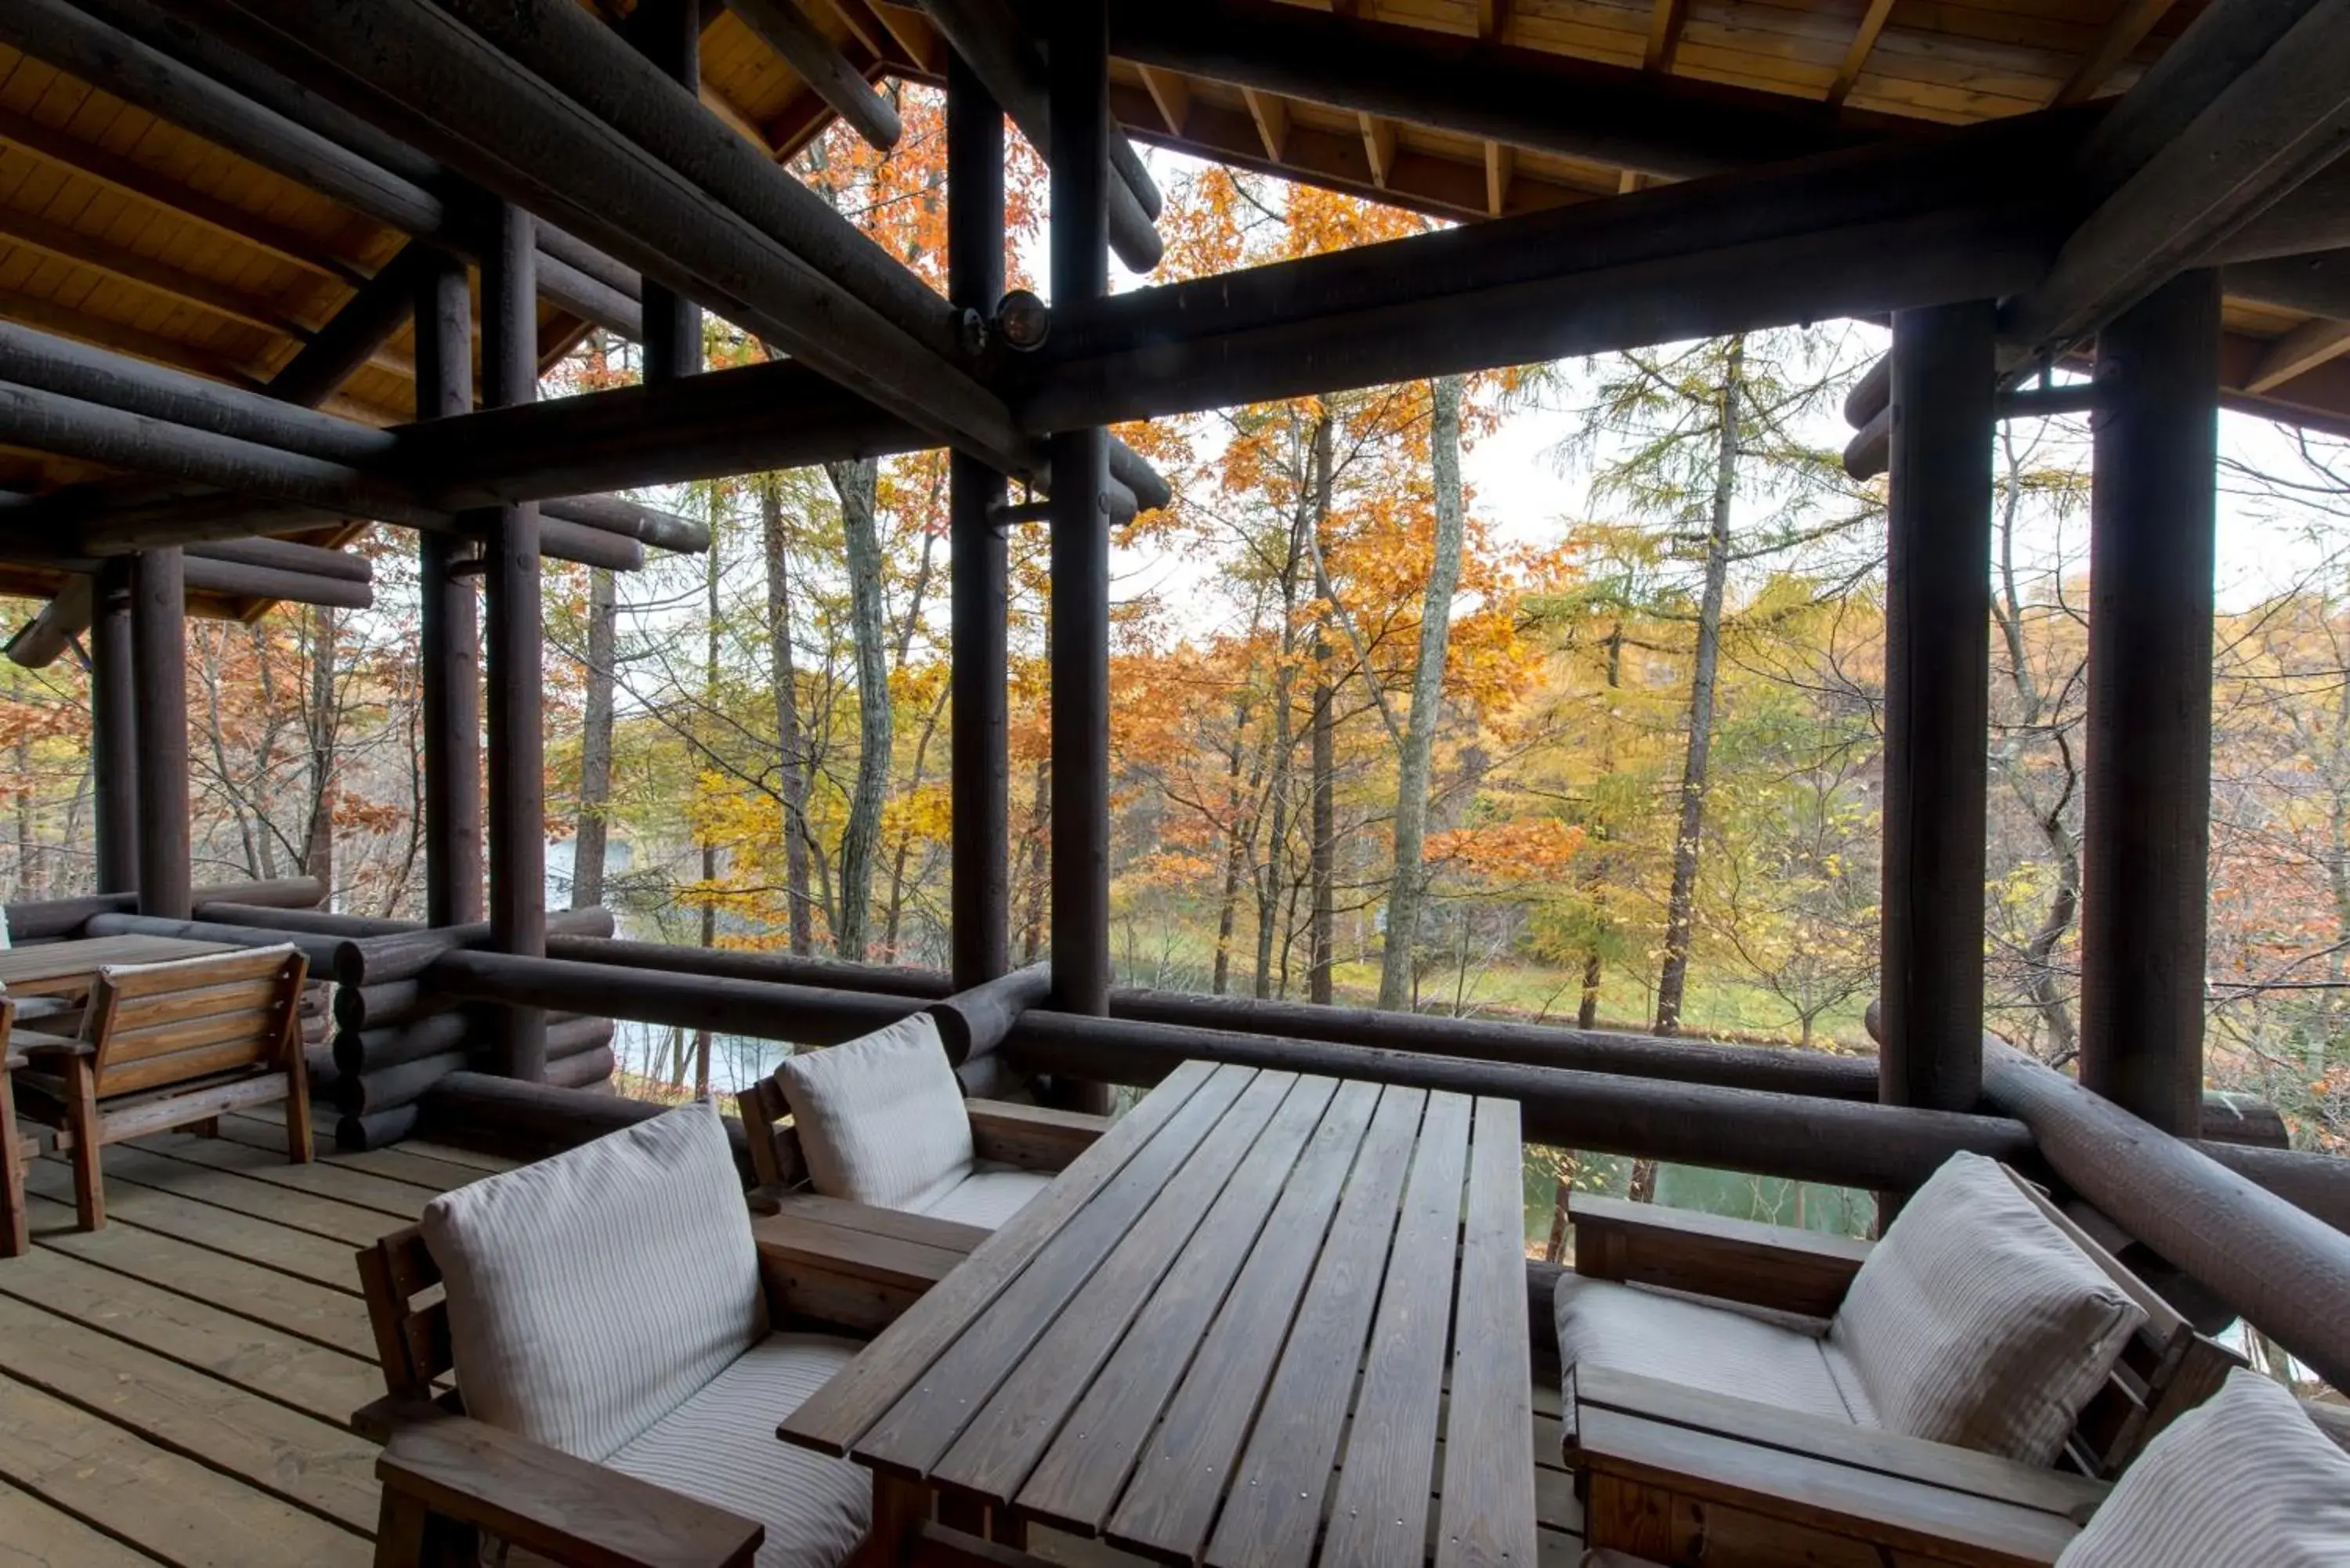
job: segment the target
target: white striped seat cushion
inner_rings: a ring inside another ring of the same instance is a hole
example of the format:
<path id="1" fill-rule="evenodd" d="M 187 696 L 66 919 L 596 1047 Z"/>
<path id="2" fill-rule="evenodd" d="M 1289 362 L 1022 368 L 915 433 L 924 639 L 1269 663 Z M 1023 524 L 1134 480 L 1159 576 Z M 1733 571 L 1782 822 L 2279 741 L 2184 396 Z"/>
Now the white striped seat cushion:
<path id="1" fill-rule="evenodd" d="M 1783 1409 L 1873 1428 L 1878 1422 L 1859 1386 L 1817 1333 L 1705 1302 L 1567 1272 L 1555 1288 L 1554 1309 L 1562 1364 L 1567 1367 L 1590 1366 L 1654 1377 L 1718 1395 L 1766 1403 Z"/>
<path id="2" fill-rule="evenodd" d="M 823 1195 L 885 1207 L 927 1212 L 972 1175 L 974 1143 L 960 1087 L 931 1017 L 918 1013 L 856 1040 L 786 1057 L 776 1075 L 791 1110 L 813 1185 Z"/>
<path id="3" fill-rule="evenodd" d="M 451 1191 L 427 1204 L 421 1227 L 445 1280 L 454 1361 L 468 1415 L 581 1458 L 600 1462 L 681 1404 L 766 1334 L 766 1313 L 742 1184 L 715 1106 L 704 1102 L 683 1106 L 553 1158 Z M 773 1442 L 773 1418 L 759 1429 Z"/>
<path id="4" fill-rule="evenodd" d="M 933 1217 L 991 1229 L 1000 1228 L 1052 1183 L 1051 1174 L 989 1162 L 977 1162 L 962 1180 L 921 1211 Z"/>
<path id="5" fill-rule="evenodd" d="M 858 1343 L 827 1335 L 777 1333 L 747 1350 L 679 1407 L 617 1451 L 606 1461 L 618 1470 L 764 1523 L 768 1534 L 755 1559 L 757 1568 L 837 1568 L 857 1546 L 870 1521 L 871 1476 L 851 1461 L 826 1457 L 778 1440 L 775 1427 L 856 1355 Z"/>
<path id="6" fill-rule="evenodd" d="M 2053 1462 L 2081 1410 L 2106 1376 L 2144 1315 L 2141 1309 L 2033 1205 L 1993 1160 L 1963 1152 L 1954 1156 L 1918 1191 L 1866 1258 L 1832 1324 L 1827 1343 L 1847 1358 L 1886 1428 L 1912 1437 L 1975 1449 L 2037 1466 Z"/>
<path id="7" fill-rule="evenodd" d="M 2262 1376 L 2239 1368 L 2210 1400 L 2166 1427 L 2126 1471 L 2091 1521 L 2058 1559 L 2058 1568 L 2344 1568 L 2350 1563 L 2350 1459 L 2317 1430 L 2290 1394 Z"/>

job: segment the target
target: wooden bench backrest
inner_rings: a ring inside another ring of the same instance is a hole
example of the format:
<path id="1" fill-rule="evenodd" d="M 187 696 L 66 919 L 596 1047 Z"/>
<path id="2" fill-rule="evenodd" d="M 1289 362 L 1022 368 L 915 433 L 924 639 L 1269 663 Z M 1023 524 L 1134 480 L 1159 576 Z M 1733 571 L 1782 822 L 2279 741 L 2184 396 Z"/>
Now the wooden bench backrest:
<path id="1" fill-rule="evenodd" d="M 244 1068 L 283 1067 L 289 1051 L 300 1049 L 297 1009 L 307 965 L 301 953 L 260 950 L 216 955 L 171 966 L 101 968 L 90 1001 L 89 1037 L 96 1046 L 96 1093 L 101 1096 L 161 1087 Z"/>
<path id="2" fill-rule="evenodd" d="M 430 1400 L 434 1384 L 453 1371 L 453 1348 L 445 1301 L 437 1298 L 420 1304 L 417 1299 L 442 1283 L 442 1274 L 424 1242 L 421 1228 L 411 1226 L 385 1236 L 358 1252 L 358 1265 L 388 1393 L 400 1399 Z"/>
<path id="3" fill-rule="evenodd" d="M 762 1078 L 736 1095 L 738 1112 L 743 1127 L 754 1177 L 760 1187 L 779 1193 L 801 1183 L 807 1172 L 795 1128 L 788 1123 L 789 1108 L 778 1082 L 771 1075 Z"/>

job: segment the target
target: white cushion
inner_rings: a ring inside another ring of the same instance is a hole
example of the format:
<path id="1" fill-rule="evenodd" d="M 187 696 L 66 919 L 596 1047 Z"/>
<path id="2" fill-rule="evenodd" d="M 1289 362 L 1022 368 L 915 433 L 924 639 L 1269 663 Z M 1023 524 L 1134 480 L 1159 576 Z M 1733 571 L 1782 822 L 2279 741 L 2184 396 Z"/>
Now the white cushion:
<path id="1" fill-rule="evenodd" d="M 1832 1352 L 1816 1332 L 1682 1296 L 1567 1273 L 1558 1278 L 1553 1305 L 1562 1363 L 1647 1376 L 1714 1394 L 1770 1404 L 1781 1408 L 1866 1427 L 1878 1424 L 1856 1380 L 1832 1365 Z"/>
<path id="2" fill-rule="evenodd" d="M 921 1211 L 932 1217 L 992 1229 L 1002 1227 L 1051 1184 L 1053 1175 L 992 1162 L 977 1162 L 962 1180 Z"/>
<path id="3" fill-rule="evenodd" d="M 2180 1417 L 2156 1437 L 2123 1475 L 2091 1521 L 2058 1559 L 2058 1568 L 2343 1568 L 2350 1563 L 2350 1458 L 2325 1439 L 2284 1389 L 2257 1375 L 2239 1368 L 2207 1404 Z"/>
<path id="4" fill-rule="evenodd" d="M 455 1366 L 469 1415 L 581 1458 L 600 1461 L 671 1412 L 766 1333 L 765 1306 L 742 1185 L 715 1106 L 695 1102 L 565 1153 L 446 1193 L 426 1205 L 421 1228 L 445 1280 Z"/>
<path id="5" fill-rule="evenodd" d="M 947 1196 L 971 1174 L 975 1148 L 961 1091 L 931 1016 L 918 1013 L 856 1040 L 787 1057 L 776 1075 L 790 1107 L 814 1187 L 824 1195 L 879 1206 L 922 1211 Z"/>
<path id="6" fill-rule="evenodd" d="M 1580 1568 L 1660 1568 L 1650 1561 L 1612 1549 L 1597 1549 L 1586 1552 L 1580 1562 Z"/>
<path id="7" fill-rule="evenodd" d="M 2021 1192 L 1993 1160 L 1963 1152 L 1951 1158 L 1913 1197 L 1863 1264 L 1832 1324 L 1827 1342 L 1849 1359 L 1885 1427 L 1915 1438 L 1972 1448 L 2037 1466 L 2053 1462 L 2074 1421 L 2145 1317 L 2141 1309 Z"/>
<path id="8" fill-rule="evenodd" d="M 768 1534 L 755 1560 L 758 1568 L 837 1568 L 856 1547 L 870 1520 L 871 1475 L 849 1460 L 829 1458 L 777 1439 L 775 1426 L 854 1357 L 860 1346 L 853 1341 L 826 1335 L 777 1333 L 747 1350 L 681 1405 L 608 1458 L 611 1468 L 765 1524 Z"/>

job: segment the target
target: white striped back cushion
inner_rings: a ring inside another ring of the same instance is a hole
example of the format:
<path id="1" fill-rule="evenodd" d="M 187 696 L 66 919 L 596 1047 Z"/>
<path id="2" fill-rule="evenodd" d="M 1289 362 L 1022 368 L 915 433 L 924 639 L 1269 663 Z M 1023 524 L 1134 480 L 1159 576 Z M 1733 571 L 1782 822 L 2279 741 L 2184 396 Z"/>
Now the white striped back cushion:
<path id="1" fill-rule="evenodd" d="M 421 1224 L 429 1249 L 444 1274 L 456 1373 L 469 1415 L 581 1458 L 601 1461 L 681 1404 L 765 1334 L 766 1315 L 743 1187 L 715 1106 L 693 1103 L 565 1153 L 447 1193 L 427 1204 Z"/>
<path id="2" fill-rule="evenodd" d="M 2141 1309 L 2030 1202 L 1992 1160 L 1963 1152 L 1951 1158 L 1914 1196 L 1860 1270 L 1830 1328 L 1829 1342 L 1856 1369 L 1884 1427 L 1909 1436 L 1989 1451 L 2036 1466 L 2053 1462 L 2072 1426 L 2145 1317 Z"/>
<path id="3" fill-rule="evenodd" d="M 2324 1437 L 2284 1389 L 2257 1375 L 2239 1368 L 2210 1400 L 2166 1427 L 2126 1470 L 2089 1523 L 2058 1559 L 2058 1568 L 2343 1568 L 2350 1563 L 2350 1459 Z"/>
<path id="4" fill-rule="evenodd" d="M 813 1184 L 821 1194 L 885 1207 L 923 1211 L 955 1189 L 972 1170 L 975 1146 L 958 1082 L 930 1014 L 918 1013 L 845 1044 L 786 1057 L 776 1075 L 790 1107 Z"/>

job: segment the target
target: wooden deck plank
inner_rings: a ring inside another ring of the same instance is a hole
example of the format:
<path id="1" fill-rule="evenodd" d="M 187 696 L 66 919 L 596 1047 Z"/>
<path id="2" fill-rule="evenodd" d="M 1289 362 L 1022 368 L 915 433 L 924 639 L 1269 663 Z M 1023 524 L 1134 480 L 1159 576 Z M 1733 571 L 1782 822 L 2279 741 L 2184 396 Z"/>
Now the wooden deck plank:
<path id="1" fill-rule="evenodd" d="M 84 1522 L 14 1487 L 0 1482 L 0 1568 L 153 1568 L 154 1560 L 120 1544 Z"/>
<path id="2" fill-rule="evenodd" d="M 1150 1141 L 1063 1225 L 1026 1268 L 979 1312 L 856 1446 L 859 1460 L 921 1476 L 1136 1225 L 1178 1171 L 1186 1167 L 1259 1075 L 1218 1074 L 1191 1096 Z"/>
<path id="3" fill-rule="evenodd" d="M 0 1293 L 58 1314 L 333 1424 L 344 1424 L 354 1410 L 385 1392 L 375 1363 L 292 1337 L 223 1308 L 97 1267 L 42 1245 L 24 1256 L 0 1264 Z"/>
<path id="4" fill-rule="evenodd" d="M 108 1193 L 109 1231 L 120 1226 L 162 1234 L 356 1296 L 359 1288 L 351 1246 L 303 1231 L 291 1230 L 160 1189 L 139 1187 L 126 1181 L 110 1185 Z M 65 1204 L 72 1201 L 70 1172 L 61 1161 L 36 1161 L 27 1177 L 28 1190 Z"/>
<path id="5" fill-rule="evenodd" d="M 142 1438 L 192 1458 L 328 1521 L 362 1533 L 373 1531 L 380 1490 L 371 1475 L 377 1449 L 348 1432 L 246 1393 L 224 1382 L 13 1299 L 0 1297 L 0 1335 L 6 1375 L 139 1434 Z"/>
<path id="6" fill-rule="evenodd" d="M 487 1172 L 471 1166 L 458 1164 L 411 1152 L 406 1146 L 363 1151 L 340 1151 L 330 1136 L 320 1134 L 313 1138 L 317 1158 L 323 1163 L 421 1188 L 430 1195 L 444 1192 L 482 1179 Z M 221 1118 L 220 1137 L 249 1147 L 278 1153 L 283 1151 L 285 1135 L 282 1122 L 273 1123 L 241 1113 Z"/>
<path id="7" fill-rule="evenodd" d="M 1298 1082 L 1292 1073 L 1263 1073 L 1234 1103 L 1192 1155 L 1165 1185 L 1009 1377 L 1005 1378 L 931 1471 L 934 1481 L 959 1486 L 1001 1504 L 1010 1501 L 1135 1316 L 1149 1300 L 1225 1185 Z M 943 1357 L 934 1377 L 947 1367 Z"/>
<path id="8" fill-rule="evenodd" d="M 78 1230 L 70 1207 L 46 1198 L 30 1199 L 36 1242 L 84 1262 L 203 1301 L 322 1345 L 364 1357 L 374 1354 L 374 1343 L 362 1300 L 307 1281 L 298 1280 L 154 1232 L 112 1222 L 95 1233 Z"/>
<path id="9" fill-rule="evenodd" d="M 402 1138 L 397 1147 L 400 1150 L 442 1163 L 465 1167 L 487 1175 L 514 1169 L 525 1162 L 494 1154 L 463 1148 L 419 1138 Z M 257 1106 L 241 1113 L 255 1119 L 283 1127 L 285 1110 L 282 1104 Z M 316 1114 L 323 1121 L 328 1110 L 322 1106 Z"/>
<path id="10" fill-rule="evenodd" d="M 1108 1536 L 1117 1545 L 1195 1562 L 1213 1522 L 1222 1489 L 1198 1484 L 1200 1477 L 1229 1475 L 1248 1433 L 1266 1376 L 1273 1367 L 1381 1091 L 1377 1085 L 1353 1081 L 1342 1084 L 1168 1409 L 1109 1524 Z"/>
<path id="11" fill-rule="evenodd" d="M 793 1412 L 782 1426 L 789 1438 L 822 1451 L 841 1454 L 884 1414 L 957 1335 L 971 1314 L 1024 1268 L 1072 1213 L 1121 1170 L 1205 1084 L 1229 1071 L 1187 1062 L 1057 1179 L 1054 1184 L 972 1254 L 964 1265 L 887 1330 L 851 1365 Z"/>
<path id="12" fill-rule="evenodd" d="M 158 1189 L 276 1224 L 321 1236 L 353 1249 L 369 1244 L 399 1223 L 397 1217 L 260 1181 L 238 1172 L 218 1170 L 126 1146 L 111 1146 L 103 1151 L 104 1172 L 109 1194 L 120 1182 Z"/>
<path id="13" fill-rule="evenodd" d="M 1209 1547 L 1207 1561 L 1217 1568 L 1249 1568 L 1260 1563 L 1306 1563 L 1312 1555 L 1378 1297 L 1399 1227 L 1399 1210 L 1429 1097 L 1425 1091 L 1388 1087 L 1384 1091 L 1290 1332 Z M 1448 1245 L 1398 1258 L 1399 1264 L 1440 1274 L 1449 1272 L 1452 1249 Z"/>
<path id="14" fill-rule="evenodd" d="M 1535 1508 L 1531 1443 L 1533 1419 L 1523 1233 L 1523 1181 L 1518 1106 L 1513 1102 L 1482 1096 L 1475 1105 L 1457 1306 L 1436 1568 L 1501 1568 L 1535 1557 Z"/>
<path id="15" fill-rule="evenodd" d="M 131 1147 L 149 1153 L 245 1177 L 267 1184 L 375 1211 L 391 1220 L 415 1221 L 432 1194 L 408 1184 L 354 1170 L 329 1162 L 291 1163 L 281 1150 L 260 1150 L 240 1141 L 176 1133 L 135 1140 Z"/>
<path id="16" fill-rule="evenodd" d="M 1325 1550 L 1330 1561 L 1377 1568 L 1422 1563 L 1429 1495 L 1437 1481 L 1446 1336 L 1429 1328 L 1451 1318 L 1451 1274 L 1413 1262 L 1450 1251 L 1458 1235 L 1472 1104 L 1466 1096 L 1442 1092 L 1430 1096 L 1388 1271 L 1381 1293 Z"/>
<path id="17" fill-rule="evenodd" d="M 109 1531 L 176 1568 L 366 1568 L 373 1555 L 369 1541 L 136 1436 L 12 1378 L 0 1377 L 0 1479 L 84 1519 L 104 1519 Z"/>
<path id="18" fill-rule="evenodd" d="M 1321 1120 L 1336 1086 L 1335 1081 L 1316 1076 L 1294 1092 L 1175 1261 L 1164 1287 L 1154 1296 L 1025 1483 L 1017 1500 L 1021 1511 L 1090 1533 L 1103 1527 L 1165 1403 L 1179 1386 L 1229 1285 L 1249 1255 L 1308 1138 Z"/>

